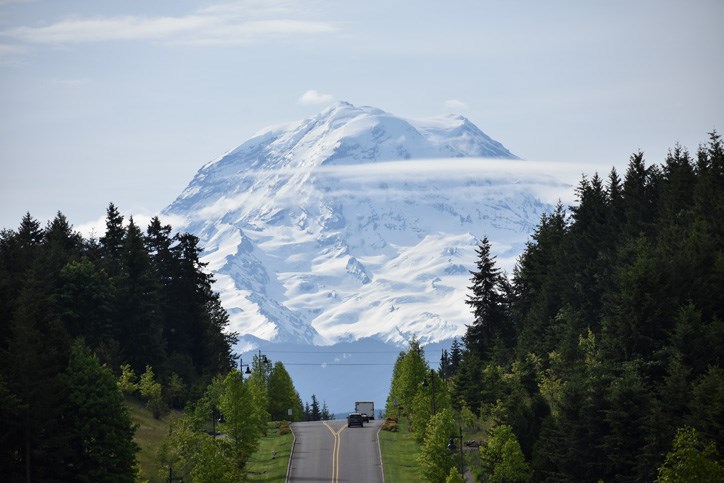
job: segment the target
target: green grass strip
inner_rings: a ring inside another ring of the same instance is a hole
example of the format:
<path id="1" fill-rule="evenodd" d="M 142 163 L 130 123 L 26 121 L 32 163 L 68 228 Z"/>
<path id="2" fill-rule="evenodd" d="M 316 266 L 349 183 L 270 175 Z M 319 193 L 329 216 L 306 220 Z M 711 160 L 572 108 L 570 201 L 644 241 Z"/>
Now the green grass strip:
<path id="1" fill-rule="evenodd" d="M 259 448 L 250 458 L 245 466 L 246 481 L 265 482 L 285 482 L 291 451 L 293 437 L 291 433 L 280 435 L 275 423 L 270 423 L 267 435 L 260 440 Z"/>
<path id="2" fill-rule="evenodd" d="M 382 456 L 385 482 L 423 481 L 419 465 L 417 461 L 417 457 L 419 450 L 419 446 L 415 440 L 413 433 L 403 430 L 395 432 L 381 430 L 379 434 L 379 438 Z"/>

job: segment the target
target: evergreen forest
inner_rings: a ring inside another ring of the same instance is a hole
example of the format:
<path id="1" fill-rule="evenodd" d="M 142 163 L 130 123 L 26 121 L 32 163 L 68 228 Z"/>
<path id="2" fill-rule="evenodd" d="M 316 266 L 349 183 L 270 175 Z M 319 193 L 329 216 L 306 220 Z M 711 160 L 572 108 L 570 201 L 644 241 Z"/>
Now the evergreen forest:
<path id="1" fill-rule="evenodd" d="M 613 168 L 606 178 L 584 175 L 576 187 L 576 206 L 561 206 L 542 217 L 511 275 L 500 272 L 487 237 L 480 240 L 467 301 L 474 317 L 463 338 L 442 355 L 439 370 L 428 368 L 423 348 L 414 339 L 395 364 L 387 407 L 387 415 L 406 420 L 422 448 L 418 460 L 428 481 L 460 481 L 455 453 L 444 454 L 439 448 L 452 447 L 458 432 L 484 429 L 483 445 L 468 462 L 480 481 L 594 482 L 599 481 L 723 481 L 724 471 L 720 452 L 724 449 L 724 165 L 724 145 L 716 132 L 693 155 L 677 144 L 660 165 L 646 165 L 642 152 L 632 155 L 622 178 Z"/>
<path id="2" fill-rule="evenodd" d="M 183 408 L 187 402 L 200 399 L 215 376 L 224 375 L 236 364 L 231 351 L 236 335 L 227 333 L 228 317 L 211 287 L 213 280 L 199 260 L 200 249 L 196 236 L 183 233 L 172 235 L 172 228 L 154 217 L 144 233 L 130 218 L 127 222 L 112 203 L 107 210 L 105 236 L 87 239 L 79 235 L 61 212 L 44 227 L 28 213 L 17 228 L 0 232 L 0 450 L 0 473 L 5 481 L 133 481 L 136 474 L 134 432 L 122 390 L 134 385 L 135 374 L 143 374 L 138 386 L 157 416 L 166 407 Z"/>

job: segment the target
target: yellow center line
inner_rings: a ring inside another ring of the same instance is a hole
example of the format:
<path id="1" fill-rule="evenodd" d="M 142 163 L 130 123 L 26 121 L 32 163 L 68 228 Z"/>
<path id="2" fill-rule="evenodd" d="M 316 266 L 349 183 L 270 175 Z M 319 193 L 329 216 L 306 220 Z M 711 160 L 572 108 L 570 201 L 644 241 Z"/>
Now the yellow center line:
<path id="1" fill-rule="evenodd" d="M 345 428 L 347 426 L 342 426 L 337 432 L 325 421 L 322 422 L 329 430 L 332 434 L 334 438 L 334 442 L 332 458 L 332 483 L 339 483 L 339 463 L 341 440 L 341 433 Z"/>

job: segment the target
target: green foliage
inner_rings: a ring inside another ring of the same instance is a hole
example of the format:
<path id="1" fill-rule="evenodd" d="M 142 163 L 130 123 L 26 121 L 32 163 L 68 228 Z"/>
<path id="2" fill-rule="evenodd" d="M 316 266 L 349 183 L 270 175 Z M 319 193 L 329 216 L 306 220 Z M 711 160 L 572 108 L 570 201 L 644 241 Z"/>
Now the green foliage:
<path id="1" fill-rule="evenodd" d="M 421 443 L 424 439 L 427 431 L 427 428 L 432 416 L 443 410 L 451 408 L 450 398 L 447 387 L 439 377 L 436 372 L 431 370 L 428 374 L 413 400 L 412 406 L 411 417 L 413 430 L 417 441 Z"/>
<path id="2" fill-rule="evenodd" d="M 713 441 L 719 442 L 724 441 L 724 370 L 720 367 L 712 366 L 693 384 L 692 397 L 690 404 L 691 415 L 690 423 L 696 426 L 705 437 Z"/>
<path id="3" fill-rule="evenodd" d="M 390 394 L 388 398 L 388 404 L 392 403 L 392 409 L 396 414 L 398 406 L 402 408 L 402 413 L 412 417 L 413 415 L 413 405 L 415 397 L 422 386 L 422 382 L 429 372 L 429 368 L 424 357 L 424 351 L 417 340 L 410 341 L 409 350 L 405 353 L 401 354 L 396 363 L 391 384 Z M 394 401 L 398 402 L 395 407 Z"/>
<path id="4" fill-rule="evenodd" d="M 530 469 L 526 462 L 519 444 L 510 426 L 502 425 L 493 428 L 490 432 L 489 438 L 486 445 L 479 447 L 484 469 L 488 476 L 488 482 L 524 482 L 530 479 Z"/>
<path id="5" fill-rule="evenodd" d="M 508 311 L 508 293 L 507 280 L 500 274 L 500 270 L 495 265 L 495 257 L 490 254 L 491 247 L 487 237 L 483 237 L 476 251 L 478 257 L 476 264 L 477 271 L 472 272 L 471 286 L 469 288 L 471 293 L 465 303 L 470 306 L 474 316 L 474 323 L 469 326 L 464 339 L 466 347 L 472 350 L 485 359 L 493 350 L 496 339 L 506 345 L 512 342 L 514 336 L 514 332 Z"/>
<path id="6" fill-rule="evenodd" d="M 136 381 L 137 377 L 133 370 L 129 364 L 123 364 L 121 367 L 121 374 L 118 379 L 117 384 L 120 391 L 125 395 L 131 395 L 135 393 L 139 389 L 138 384 Z"/>
<path id="7" fill-rule="evenodd" d="M 165 409 L 165 404 L 163 399 L 162 388 L 161 384 L 155 380 L 155 375 L 151 366 L 147 364 L 145 372 L 144 372 L 139 379 L 138 388 L 140 394 L 146 401 L 147 406 L 152 412 L 155 418 L 158 419 Z"/>
<path id="8" fill-rule="evenodd" d="M 169 435 L 162 444 L 159 450 L 159 459 L 162 463 L 163 467 L 159 476 L 163 478 L 168 476 L 167 468 L 171 467 L 175 475 L 190 476 L 193 482 L 235 482 L 243 480 L 243 475 L 236 459 L 232 445 L 229 441 L 212 437 L 202 432 L 198 431 L 192 417 L 187 414 L 172 422 Z"/>
<path id="9" fill-rule="evenodd" d="M 385 481 L 392 482 L 415 482 L 422 481 L 421 467 L 418 462 L 417 457 L 419 453 L 420 446 L 414 439 L 414 434 L 404 431 L 384 431 L 379 433 L 379 441 L 383 465 L 384 475 Z"/>
<path id="10" fill-rule="evenodd" d="M 144 395 L 158 417 L 164 405 L 158 389 L 164 384 L 166 399 L 177 408 L 199 395 L 214 375 L 227 372 L 232 365 L 231 348 L 236 336 L 225 333 L 228 318 L 211 286 L 213 280 L 198 259 L 198 240 L 187 234 L 170 235 L 171 229 L 154 220 L 147 236 L 131 219 L 124 227 L 124 218 L 113 204 L 108 207 L 105 234 L 98 240 L 87 240 L 77 233 L 61 212 L 43 228 L 30 214 L 24 215 L 18 230 L 0 230 L 0 401 L 3 409 L 0 414 L 0 472 L 8 481 L 31 480 L 78 479 L 64 473 L 66 466 L 80 458 L 87 442 L 70 441 L 69 423 L 72 406 L 85 404 L 73 388 L 83 382 L 68 376 L 67 371 L 71 355 L 71 339 L 80 338 L 99 360 L 85 363 L 85 369 L 100 362 L 114 368 L 124 367 L 116 386 L 127 394 L 135 393 L 133 372 L 141 373 L 147 365 L 156 369 L 153 389 L 144 385 Z M 87 404 L 94 404 L 94 392 L 89 390 Z M 110 440 L 97 436 L 98 444 L 110 444 Z M 104 448 L 94 448 L 95 455 L 103 455 Z M 82 409 L 72 414 L 93 416 Z M 103 387 L 104 376 L 99 376 L 99 387 Z M 125 456 L 119 455 L 119 461 L 125 465 Z"/>
<path id="11" fill-rule="evenodd" d="M 515 269 L 512 287 L 495 283 L 496 271 L 488 247 L 481 243 L 468 299 L 476 318 L 463 339 L 467 343 L 452 383 L 456 407 L 480 408 L 487 420 L 509 425 L 531 467 L 531 478 L 536 480 L 571 481 L 619 480 L 627 481 L 652 479 L 673 439 L 676 428 L 686 424 L 696 428 L 706 440 L 724 445 L 724 389 L 722 365 L 724 358 L 724 213 L 724 145 L 719 134 L 711 133 L 708 145 L 700 147 L 694 160 L 680 145 L 671 150 L 663 165 L 646 166 L 642 153 L 633 154 L 622 181 L 613 169 L 605 181 L 598 174 L 583 177 L 576 189 L 577 204 L 566 210 L 559 204 L 554 213 L 543 215 Z"/>
<path id="12" fill-rule="evenodd" d="M 87 257 L 80 260 L 67 263 L 59 272 L 59 285 L 57 297 L 60 316 L 71 337 L 83 337 L 88 345 L 93 348 L 98 347 L 105 341 L 112 337 L 111 319 L 113 296 L 113 287 L 109 278 L 104 270 L 97 268 Z"/>
<path id="13" fill-rule="evenodd" d="M 266 400 L 260 397 L 258 386 L 250 379 L 245 382 L 241 371 L 233 370 L 224 378 L 224 389 L 219 401 L 219 408 L 224 417 L 224 422 L 219 426 L 226 436 L 234 455 L 234 459 L 238 467 L 242 469 L 249 456 L 256 450 L 260 437 L 265 434 L 268 417 Z"/>
<path id="14" fill-rule="evenodd" d="M 449 474 L 448 475 L 445 480 L 445 483 L 465 483 L 466 481 L 462 475 L 460 475 L 460 473 L 457 468 L 458 467 L 452 467 Z"/>
<path id="15" fill-rule="evenodd" d="M 430 482 L 444 482 L 457 461 L 457 454 L 447 449 L 450 438 L 456 434 L 457 428 L 452 410 L 448 409 L 444 409 L 432 417 L 429 423 L 427 432 L 425 436 L 424 442 L 418 457 L 418 461 L 422 469 L 423 476 Z"/>
<path id="16" fill-rule="evenodd" d="M 123 396 L 117 387 L 115 378 L 110 370 L 100 364 L 98 360 L 82 342 L 76 342 L 73 346 L 68 367 L 65 373 L 65 381 L 67 388 L 67 401 L 65 429 L 70 445 L 74 450 L 65 460 L 66 469 L 74 481 L 96 482 L 101 481 L 134 481 L 136 470 L 135 454 L 138 449 L 133 439 L 135 429 L 131 421 Z"/>
<path id="17" fill-rule="evenodd" d="M 265 379 L 260 375 L 256 380 L 252 377 L 245 381 L 242 372 L 234 369 L 224 377 L 216 377 L 208 387 L 203 397 L 185 414 L 172 425 L 171 433 L 164 443 L 159 456 L 162 463 L 167 467 L 171 465 L 177 474 L 190 475 L 194 481 L 240 481 L 243 469 L 251 456 L 257 449 L 262 436 L 266 434 L 269 415 L 266 410 L 267 402 L 265 394 L 260 394 L 262 389 L 266 392 L 266 386 L 260 386 Z M 210 420 L 217 433 L 207 434 Z"/>
<path id="18" fill-rule="evenodd" d="M 250 458 L 245 468 L 245 481 L 278 482 L 285 481 L 290 458 L 293 440 L 294 439 L 288 427 L 285 431 L 281 431 L 281 426 L 279 432 L 273 431 L 275 423 L 270 423 L 268 427 L 267 435 L 260 440 L 259 448 Z"/>
<path id="19" fill-rule="evenodd" d="M 476 431 L 480 429 L 480 421 L 467 405 L 463 403 L 460 413 L 461 421 L 463 429 L 470 431 Z"/>
<path id="20" fill-rule="evenodd" d="M 686 427 L 678 429 L 671 451 L 666 455 L 664 463 L 658 470 L 658 482 L 714 482 L 724 480 L 724 467 L 718 457 L 715 444 L 711 442 L 707 444 L 702 442 L 697 431 L 690 427 Z"/>
<path id="21" fill-rule="evenodd" d="M 280 421 L 286 419 L 291 419 L 291 421 L 302 421 L 303 409 L 300 403 L 298 394 L 289 375 L 282 362 L 276 362 L 274 365 L 268 380 L 268 400 L 269 402 L 268 411 L 272 420 Z M 292 416 L 287 415 L 290 408 L 292 411 Z"/>
<path id="22" fill-rule="evenodd" d="M 7 337 L 0 346 L 0 373 L 3 377 L 3 398 L 11 403 L 8 411 L 0 410 L 0 425 L 3 429 L 0 441 L 0 462 L 3 466 L 2 475 L 11 481 L 24 479 L 45 480 L 53 479 L 63 465 L 63 461 L 73 450 L 68 443 L 68 438 L 63 420 L 67 401 L 63 374 L 68 365 L 70 346 L 67 333 L 55 313 L 52 301 L 52 288 L 46 277 L 47 273 L 38 268 L 28 267 L 16 301 L 17 305 L 8 324 L 0 324 Z M 39 263 L 39 259 L 34 260 L 29 263 Z"/>
<path id="23" fill-rule="evenodd" d="M 163 389 L 164 399 L 165 403 L 173 408 L 178 410 L 182 409 L 182 402 L 185 398 L 184 395 L 186 391 L 186 387 L 179 375 L 173 372 L 166 385 Z"/>

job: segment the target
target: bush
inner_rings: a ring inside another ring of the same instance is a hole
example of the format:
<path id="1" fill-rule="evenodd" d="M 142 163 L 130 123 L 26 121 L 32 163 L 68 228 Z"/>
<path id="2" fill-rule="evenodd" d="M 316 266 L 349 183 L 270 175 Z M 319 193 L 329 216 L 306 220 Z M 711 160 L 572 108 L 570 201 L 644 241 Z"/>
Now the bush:
<path id="1" fill-rule="evenodd" d="M 386 418 L 386 419 L 381 428 L 381 429 L 386 431 L 397 432 L 398 430 L 398 425 L 397 418 L 395 417 L 389 417 L 391 418 Z"/>

